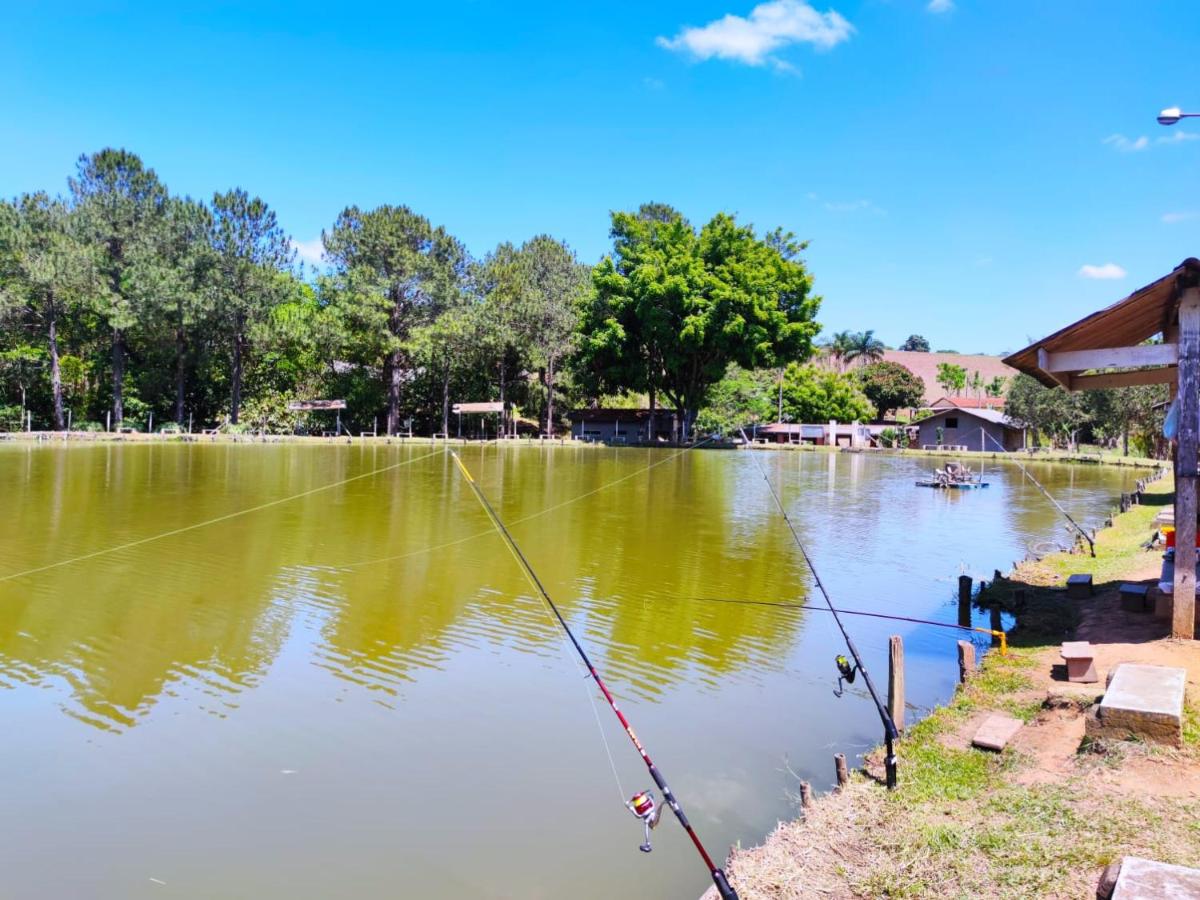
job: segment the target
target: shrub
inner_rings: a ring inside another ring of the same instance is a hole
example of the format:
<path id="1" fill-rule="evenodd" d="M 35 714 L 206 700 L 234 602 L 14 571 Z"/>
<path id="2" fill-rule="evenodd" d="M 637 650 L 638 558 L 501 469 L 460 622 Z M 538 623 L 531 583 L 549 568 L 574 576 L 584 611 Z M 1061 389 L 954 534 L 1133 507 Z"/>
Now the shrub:
<path id="1" fill-rule="evenodd" d="M 16 405 L 0 405 L 0 432 L 15 432 L 23 429 L 23 412 L 20 406 Z"/>

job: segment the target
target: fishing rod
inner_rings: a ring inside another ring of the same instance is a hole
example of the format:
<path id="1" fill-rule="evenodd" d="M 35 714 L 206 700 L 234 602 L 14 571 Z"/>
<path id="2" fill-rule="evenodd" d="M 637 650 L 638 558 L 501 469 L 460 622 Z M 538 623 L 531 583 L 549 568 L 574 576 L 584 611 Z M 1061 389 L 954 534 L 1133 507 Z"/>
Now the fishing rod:
<path id="1" fill-rule="evenodd" d="M 1001 656 L 1007 655 L 1007 634 L 1002 630 L 997 630 L 975 626 L 969 626 L 905 616 L 842 608 L 835 611 L 840 614 L 867 617 L 976 632 L 989 635 L 999 640 Z M 833 610 L 821 606 L 783 601 L 771 601 L 740 598 L 708 597 L 690 597 L 690 599 L 707 602 L 768 607 L 796 611 L 807 610 L 825 612 L 833 612 Z"/>
<path id="2" fill-rule="evenodd" d="M 715 865 L 660 771 L 653 762 L 582 646 L 518 545 L 457 453 L 451 450 L 451 455 L 475 496 L 530 584 L 544 601 L 567 636 L 581 660 L 646 765 L 651 777 L 662 793 L 664 801 L 671 809 L 691 840 L 707 867 L 721 900 L 738 900 L 738 896 L 729 883 L 723 870 Z M 649 853 L 649 829 L 657 825 L 661 809 L 656 810 L 652 796 L 648 791 L 637 794 L 625 805 L 646 824 L 647 841 L 640 848 Z"/>
<path id="3" fill-rule="evenodd" d="M 895 753 L 894 743 L 898 736 L 898 729 L 875 687 L 856 647 L 842 621 L 838 610 L 834 605 L 806 548 L 790 518 L 773 484 L 752 451 L 750 451 L 753 462 L 767 486 L 775 505 L 781 514 L 815 581 L 843 637 L 854 662 L 853 668 L 843 657 L 838 657 L 837 664 L 840 672 L 847 681 L 852 681 L 855 671 L 861 672 L 866 686 L 879 714 L 885 733 L 886 754 L 885 759 L 886 781 L 889 791 L 897 787 L 897 759 Z M 742 428 L 743 440 L 750 444 Z"/>
<path id="4" fill-rule="evenodd" d="M 1096 554 L 1094 540 L 1058 502 L 1040 482 L 1029 473 L 1019 460 L 1013 458 L 1012 460 L 1038 489 L 1063 515 L 1088 544 L 1091 557 L 1095 558 Z M 980 432 L 995 443 L 1000 450 L 1007 455 L 1009 452 L 996 438 L 981 427 Z"/>

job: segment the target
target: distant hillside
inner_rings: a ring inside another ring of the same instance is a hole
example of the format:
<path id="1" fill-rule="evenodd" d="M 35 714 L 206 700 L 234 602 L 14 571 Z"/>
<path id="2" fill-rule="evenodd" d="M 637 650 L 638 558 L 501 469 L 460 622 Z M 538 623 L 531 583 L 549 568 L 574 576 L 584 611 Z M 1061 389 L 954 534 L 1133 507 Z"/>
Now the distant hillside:
<path id="1" fill-rule="evenodd" d="M 978 354 L 969 354 L 886 350 L 882 359 L 904 366 L 924 381 L 925 391 L 923 402 L 930 403 L 946 395 L 946 390 L 937 383 L 937 370 L 941 362 L 960 366 L 966 370 L 969 379 L 977 370 L 985 382 L 990 382 L 996 375 L 1009 380 L 1018 374 L 1017 370 L 1005 365 L 1000 357 Z"/>

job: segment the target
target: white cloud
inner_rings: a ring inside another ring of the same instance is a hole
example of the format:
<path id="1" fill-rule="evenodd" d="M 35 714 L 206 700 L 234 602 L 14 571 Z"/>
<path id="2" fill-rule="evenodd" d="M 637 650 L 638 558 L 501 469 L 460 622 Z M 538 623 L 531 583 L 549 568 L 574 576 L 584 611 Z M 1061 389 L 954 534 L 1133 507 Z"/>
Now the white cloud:
<path id="1" fill-rule="evenodd" d="M 1103 139 L 1102 143 L 1113 147 L 1120 152 L 1136 152 L 1145 150 L 1153 146 L 1159 146 L 1183 143 L 1200 139 L 1200 134 L 1184 131 L 1176 131 L 1168 135 L 1158 137 L 1152 140 L 1144 135 L 1132 139 L 1120 133 L 1113 134 Z"/>
<path id="2" fill-rule="evenodd" d="M 1161 222 L 1168 224 L 1175 224 L 1200 217 L 1200 212 L 1192 211 L 1180 211 L 1178 212 L 1169 212 L 1162 215 Z"/>
<path id="3" fill-rule="evenodd" d="M 861 199 L 850 201 L 827 201 L 823 203 L 823 207 L 830 212 L 839 212 L 843 213 L 861 211 L 869 211 L 878 214 L 884 214 L 883 210 L 870 201 L 865 199 Z"/>
<path id="4" fill-rule="evenodd" d="M 687 53 L 700 60 L 715 58 L 737 61 L 754 67 L 769 63 L 780 69 L 791 70 L 791 65 L 770 55 L 775 51 L 793 44 L 809 44 L 820 49 L 829 49 L 848 39 L 854 32 L 853 26 L 836 11 L 821 13 L 802 0 L 769 0 L 754 7 L 747 18 L 730 13 L 701 27 L 685 26 L 674 38 L 658 37 L 656 43 L 665 49 Z"/>
<path id="5" fill-rule="evenodd" d="M 1168 136 L 1159 137 L 1155 140 L 1155 144 L 1161 145 L 1182 143 L 1200 139 L 1200 135 L 1192 132 L 1180 131 L 1174 131 Z"/>
<path id="6" fill-rule="evenodd" d="M 929 0 L 926 8 L 929 12 L 938 13 L 947 13 L 952 11 L 956 8 L 953 0 Z"/>
<path id="7" fill-rule="evenodd" d="M 1135 139 L 1131 139 L 1121 134 L 1114 134 L 1102 140 L 1103 144 L 1110 145 L 1119 151 L 1124 152 L 1131 152 L 1140 151 L 1148 148 L 1150 144 L 1149 139 L 1143 135 Z"/>
<path id="8" fill-rule="evenodd" d="M 1100 265 L 1094 265 L 1084 264 L 1079 270 L 1078 275 L 1083 278 L 1101 280 L 1112 280 L 1124 278 L 1127 273 L 1122 267 L 1111 262 Z"/>
<path id="9" fill-rule="evenodd" d="M 323 265 L 324 259 L 324 248 L 321 238 L 317 238 L 309 241 L 298 241 L 294 239 L 291 241 L 292 245 L 300 259 L 315 266 Z"/>

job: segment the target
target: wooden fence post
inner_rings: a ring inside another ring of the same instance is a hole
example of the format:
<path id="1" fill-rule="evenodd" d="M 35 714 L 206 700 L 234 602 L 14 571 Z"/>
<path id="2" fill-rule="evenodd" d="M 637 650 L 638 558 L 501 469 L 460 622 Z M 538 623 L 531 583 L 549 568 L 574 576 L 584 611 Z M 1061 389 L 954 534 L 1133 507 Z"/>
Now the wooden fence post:
<path id="1" fill-rule="evenodd" d="M 849 777 L 846 759 L 844 754 L 838 752 L 834 757 L 837 781 L 839 788 L 845 785 L 849 782 Z"/>
<path id="2" fill-rule="evenodd" d="M 889 668 L 888 711 L 898 732 L 904 730 L 905 698 L 905 682 L 903 642 L 901 636 L 894 635 L 889 638 Z"/>
<path id="3" fill-rule="evenodd" d="M 975 649 L 974 644 L 968 641 L 960 640 L 957 642 L 958 652 L 958 658 L 960 683 L 966 683 L 969 678 L 973 675 L 975 667 Z"/>
<path id="4" fill-rule="evenodd" d="M 958 625 L 965 627 L 969 627 L 971 623 L 971 613 L 972 579 L 970 575 L 959 575 L 958 584 L 959 588 L 958 605 Z"/>

